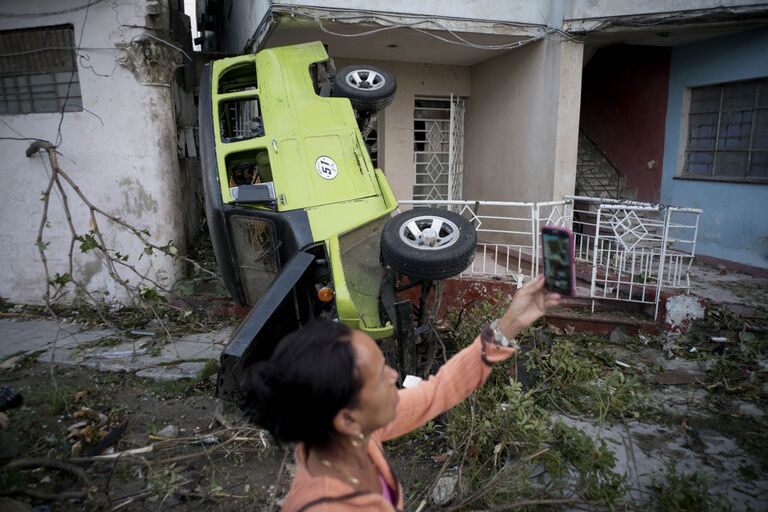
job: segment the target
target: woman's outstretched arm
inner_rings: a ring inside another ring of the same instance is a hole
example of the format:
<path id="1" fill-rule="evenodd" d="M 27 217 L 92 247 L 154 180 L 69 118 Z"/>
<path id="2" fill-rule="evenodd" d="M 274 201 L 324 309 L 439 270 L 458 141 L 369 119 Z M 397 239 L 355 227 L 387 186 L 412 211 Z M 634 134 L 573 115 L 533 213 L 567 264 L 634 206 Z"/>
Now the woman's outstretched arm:
<path id="1" fill-rule="evenodd" d="M 383 441 L 401 436 L 421 426 L 438 415 L 458 404 L 482 384 L 490 373 L 492 364 L 506 359 L 517 351 L 515 347 L 504 347 L 493 343 L 493 332 L 486 327 L 473 343 L 450 359 L 437 373 L 412 388 L 400 390 L 395 420 L 378 432 L 377 436 Z M 526 327 L 542 316 L 548 308 L 555 306 L 559 303 L 560 295 L 544 291 L 544 276 L 539 276 L 518 290 L 514 294 L 509 307 L 498 323 L 501 333 L 509 339 L 513 339 Z"/>

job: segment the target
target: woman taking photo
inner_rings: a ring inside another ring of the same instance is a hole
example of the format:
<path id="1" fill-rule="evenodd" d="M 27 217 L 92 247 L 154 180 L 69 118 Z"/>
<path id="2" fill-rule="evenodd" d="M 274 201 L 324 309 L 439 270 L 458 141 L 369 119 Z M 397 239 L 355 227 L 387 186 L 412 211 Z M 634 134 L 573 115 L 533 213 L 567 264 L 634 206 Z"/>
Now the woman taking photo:
<path id="1" fill-rule="evenodd" d="M 505 315 L 483 328 L 473 343 L 450 359 L 435 375 L 411 388 L 397 390 L 398 372 L 386 365 L 382 352 L 369 336 L 332 321 L 312 324 L 287 336 L 280 342 L 269 360 L 256 362 L 245 370 L 241 407 L 253 422 L 264 427 L 280 442 L 296 442 L 296 474 L 283 505 L 283 511 L 403 511 L 402 488 L 383 451 L 382 442 L 407 434 L 459 403 L 486 380 L 494 363 L 505 360 L 516 352 L 514 337 L 559 302 L 560 295 L 545 292 L 543 275 L 516 291 Z"/>

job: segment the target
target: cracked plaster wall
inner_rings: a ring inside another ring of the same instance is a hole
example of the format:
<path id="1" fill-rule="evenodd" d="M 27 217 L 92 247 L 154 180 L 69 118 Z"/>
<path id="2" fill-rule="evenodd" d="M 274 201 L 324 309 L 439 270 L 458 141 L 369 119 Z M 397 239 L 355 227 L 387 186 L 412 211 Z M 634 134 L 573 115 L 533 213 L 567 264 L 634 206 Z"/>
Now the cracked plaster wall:
<path id="1" fill-rule="evenodd" d="M 149 30 L 120 27 L 111 1 L 89 7 L 83 38 L 78 70 L 84 111 L 66 113 L 63 119 L 59 163 L 94 204 L 142 229 L 148 228 L 153 239 L 162 244 L 172 239 L 180 248 L 184 245 L 177 151 L 171 87 L 140 85 L 130 70 L 116 64 L 116 45 Z M 16 302 L 41 302 L 44 290 L 44 275 L 35 241 L 42 213 L 41 194 L 47 184 L 47 159 L 24 157 L 29 141 L 0 140 L 0 216 L 2 223 L 0 234 L 0 296 Z M 109 246 L 131 257 L 132 262 L 171 283 L 178 274 L 178 266 L 166 256 L 139 257 L 143 248 L 130 236 L 105 220 L 100 223 Z M 33 137 L 55 142 L 60 115 L 54 112 L 22 115 L 0 115 L 0 137 Z M 58 195 L 50 200 L 50 225 L 43 240 L 51 243 L 47 251 L 51 274 L 67 272 L 67 255 L 70 236 Z M 0 17 L 0 30 L 68 24 L 74 25 L 74 41 L 80 41 L 85 9 L 62 15 L 29 17 Z M 92 254 L 80 255 L 76 245 L 78 273 L 92 288 L 109 291 L 112 298 L 124 298 L 123 293 L 102 269 Z M 10 0 L 3 2 L 1 12 L 34 13 L 63 10 L 84 4 L 79 0 L 32 2 Z M 146 1 L 118 3 L 119 21 L 125 25 L 146 25 Z M 81 234 L 89 230 L 87 210 L 70 190 L 68 195 L 74 223 Z"/>

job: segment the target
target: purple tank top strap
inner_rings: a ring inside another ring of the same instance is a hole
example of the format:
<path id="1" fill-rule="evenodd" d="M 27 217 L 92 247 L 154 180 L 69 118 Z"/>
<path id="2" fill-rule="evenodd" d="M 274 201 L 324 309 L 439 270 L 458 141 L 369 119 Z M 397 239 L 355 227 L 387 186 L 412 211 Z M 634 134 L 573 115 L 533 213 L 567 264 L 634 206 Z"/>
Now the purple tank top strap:
<path id="1" fill-rule="evenodd" d="M 386 500 L 394 506 L 396 505 L 393 498 L 393 493 L 383 476 L 380 473 L 378 476 L 381 486 L 382 494 Z"/>

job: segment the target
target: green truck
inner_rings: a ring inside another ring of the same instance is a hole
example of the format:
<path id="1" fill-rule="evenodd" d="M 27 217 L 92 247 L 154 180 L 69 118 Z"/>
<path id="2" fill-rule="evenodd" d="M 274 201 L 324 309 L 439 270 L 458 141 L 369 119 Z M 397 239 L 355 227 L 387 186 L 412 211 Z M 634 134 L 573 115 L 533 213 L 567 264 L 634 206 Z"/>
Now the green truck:
<path id="1" fill-rule="evenodd" d="M 413 314 L 421 306 L 399 298 L 397 291 L 403 280 L 429 288 L 434 281 L 458 274 L 471 262 L 476 244 L 475 230 L 466 219 L 448 210 L 421 208 L 391 215 L 399 207 L 383 172 L 373 166 L 361 133 L 376 111 L 389 105 L 396 92 L 394 76 L 372 65 L 351 66 L 337 71 L 320 42 L 264 50 L 259 53 L 218 60 L 206 65 L 200 82 L 199 129 L 206 215 L 219 271 L 232 297 L 240 304 L 254 306 L 222 353 L 217 395 L 231 400 L 236 397 L 241 366 L 250 359 L 268 357 L 277 342 L 289 332 L 317 318 L 336 319 L 377 339 L 396 337 L 402 344 L 424 332 L 423 315 Z"/>

